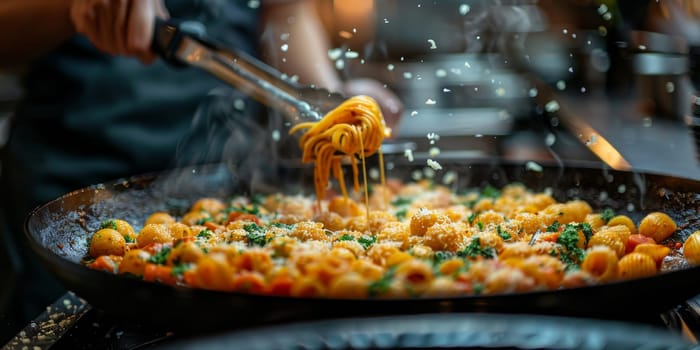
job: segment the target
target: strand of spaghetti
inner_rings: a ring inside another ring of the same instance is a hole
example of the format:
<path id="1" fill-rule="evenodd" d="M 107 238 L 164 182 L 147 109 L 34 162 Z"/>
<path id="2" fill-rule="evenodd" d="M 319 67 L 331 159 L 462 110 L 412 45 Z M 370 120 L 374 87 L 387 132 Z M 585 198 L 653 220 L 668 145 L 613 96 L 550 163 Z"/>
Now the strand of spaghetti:
<path id="1" fill-rule="evenodd" d="M 291 128 L 290 133 L 294 133 L 300 130 L 307 130 L 300 139 L 299 144 L 303 151 L 302 158 L 303 163 L 315 162 L 314 176 L 315 189 L 319 200 L 325 197 L 327 185 L 331 175 L 336 178 L 339 183 L 344 196 L 347 196 L 342 167 L 342 161 L 344 157 L 350 156 L 354 189 L 359 190 L 359 175 L 357 157 L 364 158 L 372 155 L 378 151 L 384 138 L 389 135 L 389 131 L 386 127 L 379 107 L 375 100 L 367 96 L 355 96 L 345 101 L 336 108 L 328 113 L 318 122 L 301 123 Z"/>

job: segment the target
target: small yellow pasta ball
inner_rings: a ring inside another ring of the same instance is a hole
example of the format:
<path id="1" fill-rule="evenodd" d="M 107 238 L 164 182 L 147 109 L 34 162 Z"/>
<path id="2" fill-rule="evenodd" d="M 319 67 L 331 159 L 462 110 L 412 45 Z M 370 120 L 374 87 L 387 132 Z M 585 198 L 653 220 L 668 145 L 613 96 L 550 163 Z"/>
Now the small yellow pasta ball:
<path id="1" fill-rule="evenodd" d="M 600 229 L 596 234 L 606 233 L 607 234 L 612 234 L 618 236 L 622 242 L 626 245 L 631 233 L 629 229 L 626 225 L 616 225 L 614 226 L 606 226 Z"/>
<path id="2" fill-rule="evenodd" d="M 174 265 L 178 263 L 195 263 L 204 256 L 204 252 L 196 243 L 192 242 L 183 242 L 172 248 L 171 252 L 167 258 L 169 265 Z"/>
<path id="3" fill-rule="evenodd" d="M 424 294 L 431 296 L 447 296 L 458 295 L 459 291 L 456 286 L 455 282 L 452 278 L 444 276 L 439 276 L 434 279 Z"/>
<path id="4" fill-rule="evenodd" d="M 410 285 L 411 290 L 420 294 L 428 289 L 434 277 L 431 266 L 421 260 L 415 259 L 410 259 L 398 265 L 396 269 L 395 279 L 398 281 L 402 281 L 404 285 Z"/>
<path id="5" fill-rule="evenodd" d="M 479 237 L 479 242 L 481 247 L 489 247 L 493 248 L 498 255 L 501 251 L 502 253 L 504 243 L 502 238 L 494 232 L 484 232 L 474 237 Z"/>
<path id="6" fill-rule="evenodd" d="M 355 272 L 359 274 L 364 278 L 370 281 L 375 281 L 379 279 L 383 276 L 384 272 L 383 268 L 380 266 L 375 264 L 370 261 L 363 259 L 358 259 L 351 264 L 350 269 Z"/>
<path id="7" fill-rule="evenodd" d="M 333 242 L 333 248 L 336 248 L 345 249 L 351 252 L 357 257 L 364 255 L 365 251 L 364 247 L 358 242 L 353 240 L 352 241 L 348 240 L 346 241 L 337 241 Z"/>
<path id="8" fill-rule="evenodd" d="M 387 243 L 376 243 L 371 246 L 367 252 L 367 256 L 375 263 L 381 266 L 385 266 L 389 258 L 392 255 L 400 251 L 397 246 Z"/>
<path id="9" fill-rule="evenodd" d="M 370 223 L 369 228 L 370 232 L 377 232 L 381 231 L 384 226 L 397 221 L 394 215 L 386 211 L 371 211 L 369 215 Z"/>
<path id="10" fill-rule="evenodd" d="M 201 198 L 194 203 L 190 211 L 194 212 L 203 211 L 207 212 L 211 214 L 217 213 L 224 210 L 226 206 L 221 200 L 214 198 Z"/>
<path id="11" fill-rule="evenodd" d="M 416 214 L 411 217 L 410 224 L 410 231 L 412 235 L 423 236 L 429 228 L 436 223 L 442 223 L 450 221 L 446 216 L 438 214 L 436 211 L 432 211 L 424 209 L 420 209 Z"/>
<path id="12" fill-rule="evenodd" d="M 690 265 L 700 265 L 700 231 L 696 231 L 689 236 L 686 240 L 683 245 L 683 252 L 684 256 Z"/>
<path id="13" fill-rule="evenodd" d="M 541 221 L 537 214 L 530 213 L 519 213 L 514 217 L 514 221 L 520 221 L 520 228 L 522 228 L 522 235 L 531 235 L 544 228 L 544 226 Z"/>
<path id="14" fill-rule="evenodd" d="M 533 195 L 531 199 L 527 202 L 531 205 L 535 206 L 538 210 L 542 210 L 556 202 L 550 195 L 542 193 L 538 193 Z"/>
<path id="15" fill-rule="evenodd" d="M 329 235 L 325 231 L 322 223 L 320 223 L 309 221 L 304 221 L 296 224 L 290 233 L 290 236 L 294 237 L 302 241 L 313 240 L 325 241 L 330 239 Z"/>
<path id="16" fill-rule="evenodd" d="M 288 257 L 291 252 L 294 248 L 298 241 L 291 237 L 278 235 L 273 238 L 268 244 L 267 246 L 273 250 L 276 256 L 284 257 Z"/>
<path id="17" fill-rule="evenodd" d="M 387 260 L 386 263 L 386 267 L 389 267 L 397 265 L 414 258 L 413 256 L 407 253 L 402 251 L 398 251 L 390 256 Z"/>
<path id="18" fill-rule="evenodd" d="M 383 226 L 378 236 L 378 241 L 391 241 L 400 242 L 402 245 L 402 249 L 407 249 L 409 245 L 409 237 L 410 233 L 408 224 L 400 222 L 390 222 Z"/>
<path id="19" fill-rule="evenodd" d="M 667 214 L 659 212 L 653 212 L 643 218 L 639 225 L 639 234 L 653 238 L 657 243 L 662 241 L 672 235 L 677 229 L 676 223 Z"/>
<path id="20" fill-rule="evenodd" d="M 563 220 L 564 212 L 565 205 L 561 203 L 553 203 L 542 210 L 538 213 L 541 221 L 546 226 L 550 225 L 556 221 L 562 224 L 568 223 Z"/>
<path id="21" fill-rule="evenodd" d="M 119 232 L 125 239 L 127 243 L 134 242 L 136 238 L 136 234 L 132 226 L 127 222 L 123 220 L 119 219 L 114 219 L 110 220 L 103 221 L 100 227 L 102 229 L 106 228 L 110 228 L 115 230 Z"/>
<path id="22" fill-rule="evenodd" d="M 652 276 L 657 273 L 656 265 L 653 259 L 647 255 L 633 252 L 624 256 L 620 259 L 618 265 L 620 279 L 631 279 Z"/>
<path id="23" fill-rule="evenodd" d="M 424 236 L 424 244 L 430 247 L 434 250 L 445 250 L 455 252 L 463 248 L 467 234 L 467 227 L 465 223 L 461 222 L 456 222 L 452 223 L 436 223 L 427 229 Z"/>
<path id="24" fill-rule="evenodd" d="M 499 255 L 499 260 L 504 260 L 510 258 L 524 258 L 535 254 L 535 252 L 531 246 L 526 242 L 513 242 L 511 243 L 504 243 L 502 249 L 501 253 Z"/>
<path id="25" fill-rule="evenodd" d="M 580 200 L 575 200 L 565 203 L 565 220 L 561 221 L 562 223 L 577 222 L 584 222 L 586 216 L 592 212 L 592 208 L 586 201 Z"/>
<path id="26" fill-rule="evenodd" d="M 320 297 L 326 294 L 326 288 L 317 278 L 310 276 L 302 276 L 294 280 L 291 290 L 291 295 L 297 297 Z"/>
<path id="27" fill-rule="evenodd" d="M 137 245 L 141 248 L 151 244 L 158 243 L 168 243 L 172 242 L 172 237 L 168 228 L 166 224 L 147 224 L 141 231 L 137 237 Z"/>
<path id="28" fill-rule="evenodd" d="M 492 210 L 488 210 L 480 213 L 474 220 L 474 224 L 480 223 L 485 226 L 491 224 L 499 224 L 504 222 L 505 218 L 499 213 Z"/>
<path id="29" fill-rule="evenodd" d="M 322 223 L 324 227 L 330 230 L 335 231 L 342 230 L 345 226 L 345 220 L 339 214 L 332 212 L 322 212 L 314 217 L 314 221 Z"/>
<path id="30" fill-rule="evenodd" d="M 600 214 L 588 214 L 585 219 L 585 222 L 589 224 L 594 233 L 595 232 L 596 232 L 602 228 L 605 224 L 604 220 L 602 219 Z"/>
<path id="31" fill-rule="evenodd" d="M 131 250 L 125 254 L 123 259 L 119 265 L 118 270 L 120 274 L 130 274 L 136 276 L 143 276 L 145 267 L 151 255 L 147 252 L 139 249 L 135 249 Z"/>
<path id="32" fill-rule="evenodd" d="M 468 215 L 468 212 L 465 206 L 461 205 L 456 205 L 458 206 L 451 206 L 449 207 L 444 210 L 444 216 L 445 214 L 448 218 L 448 219 L 454 222 L 461 221 L 465 219 Z"/>
<path id="33" fill-rule="evenodd" d="M 494 200 L 489 198 L 484 198 L 479 200 L 475 203 L 475 204 L 472 209 L 475 212 L 482 212 L 488 210 L 490 210 L 494 208 Z"/>
<path id="34" fill-rule="evenodd" d="M 597 246 L 606 246 L 616 253 L 617 257 L 622 257 L 625 253 L 625 244 L 622 240 L 616 233 L 612 232 L 598 232 L 592 236 L 588 244 L 589 248 Z"/>
<path id="35" fill-rule="evenodd" d="M 193 236 L 193 234 L 190 229 L 190 227 L 182 223 L 176 222 L 174 223 L 168 224 L 167 227 L 168 231 L 173 239 L 181 239 L 187 237 Z"/>
<path id="36" fill-rule="evenodd" d="M 362 211 L 359 206 L 355 201 L 351 199 L 339 196 L 333 198 L 329 201 L 328 208 L 329 211 L 337 214 L 343 217 L 353 217 L 361 215 Z"/>
<path id="37" fill-rule="evenodd" d="M 548 255 L 535 255 L 525 258 L 522 262 L 521 269 L 525 274 L 533 279 L 536 285 L 552 289 L 558 288 L 565 273 L 565 268 L 562 262 L 558 258 Z"/>
<path id="38" fill-rule="evenodd" d="M 416 257 L 422 259 L 428 259 L 432 257 L 433 255 L 433 249 L 428 246 L 420 244 L 415 244 L 411 250 L 411 254 Z"/>
<path id="39" fill-rule="evenodd" d="M 199 223 L 201 226 L 201 221 L 212 218 L 211 217 L 211 216 L 208 212 L 202 211 L 191 211 L 187 213 L 182 217 L 181 222 L 186 225 L 191 226 L 195 225 Z"/>
<path id="40" fill-rule="evenodd" d="M 346 248 L 340 247 L 333 247 L 329 253 L 330 256 L 334 256 L 344 260 L 350 263 L 354 262 L 356 260 L 356 256 L 354 252 Z"/>
<path id="41" fill-rule="evenodd" d="M 445 276 L 450 276 L 457 272 L 465 266 L 464 260 L 460 259 L 453 258 L 445 261 L 441 263 L 438 269 L 440 273 Z"/>
<path id="42" fill-rule="evenodd" d="M 234 290 L 234 273 L 235 271 L 228 261 L 224 254 L 216 253 L 209 253 L 200 259 L 197 264 L 195 270 L 195 283 L 196 287 L 214 290 L 225 291 L 230 291 Z"/>
<path id="43" fill-rule="evenodd" d="M 99 229 L 92 237 L 90 241 L 89 252 L 90 256 L 95 258 L 104 255 L 112 255 L 123 256 L 126 252 L 126 242 L 123 236 L 117 231 L 113 229 Z"/>
<path id="44" fill-rule="evenodd" d="M 671 251 L 671 249 L 667 247 L 662 245 L 646 243 L 643 243 L 636 246 L 633 252 L 637 253 L 641 253 L 650 256 L 654 261 L 657 267 L 661 266 L 664 259 Z"/>
<path id="45" fill-rule="evenodd" d="M 358 273 L 354 272 L 350 272 L 338 276 L 333 279 L 329 285 L 327 293 L 329 297 L 344 298 L 363 298 L 367 297 L 368 291 L 368 280 Z"/>
<path id="46" fill-rule="evenodd" d="M 635 225 L 633 221 L 628 216 L 624 215 L 617 215 L 608 221 L 607 226 L 610 226 L 623 225 L 629 228 L 630 234 L 636 234 L 637 230 Z"/>
<path id="47" fill-rule="evenodd" d="M 581 269 L 589 273 L 597 278 L 602 282 L 608 282 L 617 279 L 618 275 L 618 257 L 616 253 L 607 246 L 595 246 L 588 250 L 585 258 L 581 266 Z"/>
<path id="48" fill-rule="evenodd" d="M 165 212 L 156 212 L 152 214 L 146 219 L 146 220 L 144 225 L 153 224 L 166 224 L 175 222 L 175 219 L 169 214 Z"/>

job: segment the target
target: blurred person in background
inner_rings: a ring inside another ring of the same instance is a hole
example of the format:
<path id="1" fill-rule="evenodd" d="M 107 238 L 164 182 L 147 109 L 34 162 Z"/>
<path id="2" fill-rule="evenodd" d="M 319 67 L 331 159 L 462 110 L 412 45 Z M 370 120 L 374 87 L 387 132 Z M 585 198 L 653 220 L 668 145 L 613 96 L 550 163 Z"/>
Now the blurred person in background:
<path id="1" fill-rule="evenodd" d="M 174 69 L 156 57 L 150 49 L 155 17 L 200 21 L 205 24 L 209 35 L 227 46 L 258 55 L 262 30 L 270 41 L 264 45 L 279 50 L 281 37 L 285 37 L 288 48 L 278 69 L 290 75 L 299 75 L 301 83 L 314 84 L 351 95 L 368 94 L 378 100 L 390 125 L 396 121 L 401 111 L 400 101 L 375 80 L 341 81 L 327 56 L 328 44 L 313 2 L 282 0 L 265 1 L 247 0 L 3 0 L 0 4 L 0 68 L 22 66 L 24 95 L 14 114 L 9 141 L 2 154 L 0 232 L 3 266 L 11 266 L 12 271 L 1 271 L 0 316 L 0 340 L 6 340 L 65 291 L 39 264 L 25 241 L 22 224 L 30 210 L 65 193 L 88 185 L 128 176 L 192 164 L 228 160 L 247 154 L 255 143 L 259 106 L 204 72 L 194 69 Z M 233 108 L 224 107 L 226 116 L 196 111 L 230 104 L 239 99 L 246 102 Z M 224 148 L 235 150 L 235 154 L 223 153 Z"/>

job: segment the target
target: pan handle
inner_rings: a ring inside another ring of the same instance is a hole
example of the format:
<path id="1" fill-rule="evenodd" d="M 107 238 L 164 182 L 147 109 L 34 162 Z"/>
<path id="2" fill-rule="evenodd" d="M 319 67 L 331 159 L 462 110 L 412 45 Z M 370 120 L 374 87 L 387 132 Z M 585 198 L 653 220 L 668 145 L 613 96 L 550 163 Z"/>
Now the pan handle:
<path id="1" fill-rule="evenodd" d="M 202 69 L 258 100 L 262 103 L 283 113 L 292 124 L 313 120 L 320 120 L 321 114 L 307 102 L 300 98 L 300 87 L 287 79 L 282 74 L 271 67 L 247 54 L 238 50 L 225 49 L 207 37 L 205 26 L 199 22 L 193 21 L 164 20 L 156 18 L 152 47 L 155 52 L 168 62 L 176 66 L 194 66 Z"/>

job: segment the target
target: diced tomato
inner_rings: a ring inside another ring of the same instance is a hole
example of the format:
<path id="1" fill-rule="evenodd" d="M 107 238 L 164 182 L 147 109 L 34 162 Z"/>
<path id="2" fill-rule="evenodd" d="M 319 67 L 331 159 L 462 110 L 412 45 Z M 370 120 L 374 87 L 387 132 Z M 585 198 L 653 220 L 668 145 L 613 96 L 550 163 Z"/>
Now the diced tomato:
<path id="1" fill-rule="evenodd" d="M 282 296 L 287 296 L 291 295 L 291 290 L 294 280 L 292 277 L 285 275 L 281 275 L 274 278 L 268 285 L 266 292 L 268 294 Z"/>
<path id="2" fill-rule="evenodd" d="M 215 231 L 220 228 L 223 229 L 223 226 L 210 221 L 208 221 L 204 223 L 204 226 L 213 231 Z"/>
<path id="3" fill-rule="evenodd" d="M 259 225 L 261 224 L 261 223 L 258 217 L 252 214 L 237 212 L 230 212 L 228 218 L 228 222 L 239 221 L 251 221 Z"/>
<path id="4" fill-rule="evenodd" d="M 558 239 L 561 233 L 562 232 L 544 232 L 546 233 L 542 233 L 536 237 L 540 240 L 550 242 L 557 242 Z"/>
<path id="5" fill-rule="evenodd" d="M 87 266 L 92 269 L 104 271 L 111 273 L 117 273 L 119 261 L 115 261 L 121 257 L 116 257 L 104 255 L 99 257 L 94 261 Z"/>
<path id="6" fill-rule="evenodd" d="M 153 281 L 160 282 L 166 284 L 174 285 L 177 281 L 176 277 L 172 273 L 172 267 L 148 263 L 145 268 L 143 279 L 146 281 Z"/>
<path id="7" fill-rule="evenodd" d="M 648 237 L 640 234 L 634 234 L 629 236 L 629 238 L 626 244 L 626 254 L 633 252 L 637 245 L 645 243 L 649 243 L 654 244 L 656 243 L 653 238 Z"/>

